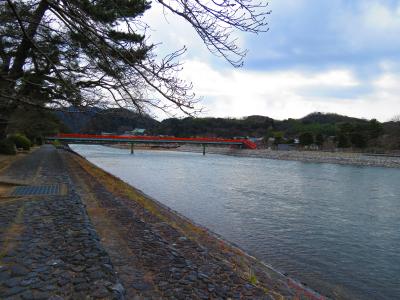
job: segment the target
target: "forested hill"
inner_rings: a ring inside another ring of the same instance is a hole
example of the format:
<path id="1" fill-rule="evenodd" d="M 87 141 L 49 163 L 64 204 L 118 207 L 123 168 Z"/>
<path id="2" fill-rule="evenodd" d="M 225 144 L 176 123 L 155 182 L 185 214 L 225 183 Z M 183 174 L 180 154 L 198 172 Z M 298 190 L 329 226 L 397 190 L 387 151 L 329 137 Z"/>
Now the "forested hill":
<path id="1" fill-rule="evenodd" d="M 228 118 L 188 118 L 180 119 L 172 118 L 164 120 L 155 128 L 153 130 L 154 134 L 160 134 L 171 135 L 179 137 L 194 136 L 221 137 L 229 138 L 232 137 L 244 136 L 263 137 L 274 124 L 274 120 L 270 118 L 262 116 L 251 116 L 240 119 Z"/>
<path id="2" fill-rule="evenodd" d="M 56 115 L 65 126 L 69 132 L 76 133 L 80 133 L 99 134 L 103 132 L 117 133 L 119 134 L 138 128 L 144 128 L 148 130 L 157 127 L 159 122 L 147 115 L 139 114 L 125 109 L 119 108 L 109 109 L 91 108 L 84 111 L 80 111 L 70 107 L 67 111 L 62 111 L 56 112 Z"/>
<path id="3" fill-rule="evenodd" d="M 247 136 L 258 137 L 273 136 L 274 133 L 280 132 L 284 135 L 290 137 L 295 137 L 304 132 L 310 132 L 314 134 L 323 134 L 328 136 L 335 135 L 339 125 L 348 123 L 353 124 L 367 124 L 368 120 L 354 118 L 335 114 L 312 113 L 300 119 L 275 120 L 265 116 L 254 115 L 238 119 L 232 118 L 190 118 L 178 119 L 172 118 L 164 120 L 156 127 L 152 130 L 156 134 L 164 134 L 176 136 L 202 136 L 229 137 Z"/>

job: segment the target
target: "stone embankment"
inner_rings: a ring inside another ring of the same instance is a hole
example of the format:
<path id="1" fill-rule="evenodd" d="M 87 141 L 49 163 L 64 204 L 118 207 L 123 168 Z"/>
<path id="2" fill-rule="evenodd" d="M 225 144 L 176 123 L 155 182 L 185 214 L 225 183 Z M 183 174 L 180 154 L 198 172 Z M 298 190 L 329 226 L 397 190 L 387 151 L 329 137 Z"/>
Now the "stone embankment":
<path id="1" fill-rule="evenodd" d="M 206 153 L 236 156 L 249 157 L 265 158 L 269 159 L 288 160 L 319 163 L 327 163 L 351 165 L 362 166 L 387 167 L 394 168 L 400 168 L 400 156 L 374 155 L 370 154 L 337 152 L 311 151 L 280 151 L 265 149 L 257 149 L 253 150 L 247 149 L 236 149 L 224 147 L 213 147 L 211 146 L 206 148 Z M 192 152 L 203 152 L 202 148 L 189 145 L 185 145 L 176 149 L 177 151 Z"/>
<path id="2" fill-rule="evenodd" d="M 0 181 L 2 185 L 0 203 L 0 299 L 247 299 L 326 299 L 316 293 L 268 267 L 227 242 L 142 194 L 130 186 L 78 156 L 63 150 L 57 150 L 51 146 L 45 146 L 15 162 L 0 172 Z M 50 194 L 45 192 L 48 186 L 53 187 Z M 28 188 L 21 194 L 17 193 L 22 187 Z"/>

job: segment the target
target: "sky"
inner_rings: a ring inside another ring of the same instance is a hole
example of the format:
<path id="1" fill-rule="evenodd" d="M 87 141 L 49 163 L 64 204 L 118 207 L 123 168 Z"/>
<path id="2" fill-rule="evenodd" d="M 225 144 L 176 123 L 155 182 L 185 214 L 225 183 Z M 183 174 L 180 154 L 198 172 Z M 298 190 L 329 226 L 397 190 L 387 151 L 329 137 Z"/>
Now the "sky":
<path id="1" fill-rule="evenodd" d="M 193 83 L 194 91 L 201 99 L 201 105 L 205 111 L 199 116 L 226 117 L 242 117 L 252 115 L 264 115 L 277 119 L 300 118 L 312 112 L 330 112 L 368 119 L 376 118 L 381 121 L 387 121 L 400 113 L 400 0 L 270 0 L 269 7 L 272 11 L 268 18 L 269 31 L 258 35 L 241 33 L 237 34 L 241 46 L 249 50 L 243 68 L 234 68 L 228 62 L 211 54 L 206 48 L 189 24 L 170 14 L 165 16 L 157 3 L 145 14 L 144 19 L 151 27 L 147 34 L 151 42 L 156 43 L 162 42 L 157 49 L 157 54 L 162 55 L 186 45 L 188 49 L 182 60 L 184 67 L 180 77 Z M 160 114 L 159 118 L 166 117 Z"/>

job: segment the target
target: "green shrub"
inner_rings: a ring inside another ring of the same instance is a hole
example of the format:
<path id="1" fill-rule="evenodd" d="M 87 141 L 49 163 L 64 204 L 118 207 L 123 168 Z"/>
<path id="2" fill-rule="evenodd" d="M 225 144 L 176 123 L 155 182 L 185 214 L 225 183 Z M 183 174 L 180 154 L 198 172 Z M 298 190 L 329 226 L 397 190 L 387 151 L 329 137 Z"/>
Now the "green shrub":
<path id="1" fill-rule="evenodd" d="M 0 152 L 1 154 L 14 155 L 16 154 L 16 147 L 12 140 L 6 139 L 2 139 L 4 140 L 0 140 Z"/>
<path id="2" fill-rule="evenodd" d="M 320 133 L 316 135 L 315 142 L 318 146 L 323 146 L 324 142 L 324 136 Z"/>
<path id="3" fill-rule="evenodd" d="M 364 135 L 363 135 L 359 133 L 352 133 L 350 136 L 350 141 L 353 146 L 357 148 L 365 148 L 367 145 L 367 141 Z"/>
<path id="4" fill-rule="evenodd" d="M 31 141 L 25 136 L 21 134 L 16 134 L 12 135 L 8 138 L 11 140 L 15 143 L 15 145 L 17 148 L 21 148 L 25 150 L 29 150 L 31 146 Z"/>
<path id="5" fill-rule="evenodd" d="M 304 146 L 308 146 L 314 143 L 314 138 L 312 134 L 313 133 L 307 132 L 303 133 L 299 136 L 299 143 Z"/>
<path id="6" fill-rule="evenodd" d="M 58 147 L 62 146 L 62 143 L 58 140 L 54 140 L 52 143 L 53 146 Z"/>
<path id="7" fill-rule="evenodd" d="M 41 146 L 39 145 L 43 145 L 43 138 L 41 137 L 36 137 L 35 140 L 35 144 Z"/>
<path id="8" fill-rule="evenodd" d="M 337 147 L 340 148 L 346 148 L 350 147 L 350 143 L 348 137 L 346 135 L 342 134 L 340 134 L 337 138 Z"/>

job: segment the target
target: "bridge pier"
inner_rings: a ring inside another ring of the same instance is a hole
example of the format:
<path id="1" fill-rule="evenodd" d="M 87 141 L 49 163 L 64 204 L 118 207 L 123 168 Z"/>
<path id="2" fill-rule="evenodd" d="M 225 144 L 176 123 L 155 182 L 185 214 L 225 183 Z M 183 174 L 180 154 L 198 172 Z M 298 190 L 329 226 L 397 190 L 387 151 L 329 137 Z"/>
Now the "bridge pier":
<path id="1" fill-rule="evenodd" d="M 204 144 L 202 144 L 203 150 L 203 155 L 205 155 L 206 151 L 206 145 Z"/>
<path id="2" fill-rule="evenodd" d="M 131 143 L 130 152 L 132 154 L 134 154 L 134 143 Z"/>

